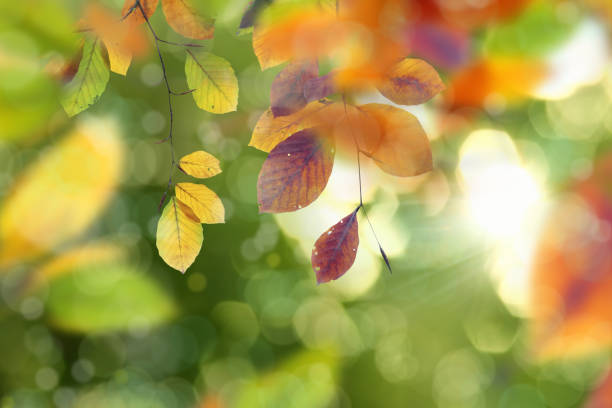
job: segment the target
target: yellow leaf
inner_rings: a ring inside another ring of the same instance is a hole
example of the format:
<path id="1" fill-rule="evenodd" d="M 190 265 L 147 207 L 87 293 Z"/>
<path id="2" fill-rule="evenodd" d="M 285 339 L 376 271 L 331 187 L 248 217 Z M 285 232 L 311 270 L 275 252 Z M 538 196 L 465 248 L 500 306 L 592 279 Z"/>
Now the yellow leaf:
<path id="1" fill-rule="evenodd" d="M 110 69 L 114 72 L 121 75 L 125 76 L 130 65 L 132 60 L 132 53 L 128 50 L 125 49 L 118 44 L 114 42 L 109 40 L 103 39 L 104 44 L 107 50 L 110 64 Z"/>
<path id="2" fill-rule="evenodd" d="M 164 209 L 158 223 L 156 244 L 160 255 L 165 262 L 170 266 L 184 273 L 189 266 L 193 263 L 201 248 L 203 240 L 202 228 L 200 224 L 189 217 L 180 207 L 177 199 L 173 196 Z"/>
<path id="3" fill-rule="evenodd" d="M 197 39 L 208 39 L 213 37 L 214 33 L 214 20 L 200 15 L 194 7 L 191 0 L 162 0 L 162 8 L 168 23 L 176 32 L 186 37 Z"/>
<path id="4" fill-rule="evenodd" d="M 186 205 L 190 208 L 201 223 L 212 224 L 225 222 L 224 218 L 225 214 L 224 207 L 222 202 L 215 192 L 203 185 L 191 183 L 177 183 L 175 190 L 176 196 L 178 200 Z"/>
<path id="5" fill-rule="evenodd" d="M 189 87 L 195 90 L 192 94 L 198 107 L 209 112 L 220 114 L 235 111 L 237 107 L 238 97 L 238 82 L 233 70 L 229 62 L 222 58 L 207 52 L 196 54 L 188 50 L 185 68 L 187 82 Z"/>
<path id="6" fill-rule="evenodd" d="M 8 266 L 20 261 L 34 258 L 76 237 L 85 230 L 106 206 L 118 183 L 124 156 L 124 148 L 114 124 L 106 120 L 90 120 L 81 123 L 57 145 L 46 152 L 36 162 L 29 166 L 15 183 L 12 192 L 3 204 L 0 213 L 0 266 Z"/>
<path id="7" fill-rule="evenodd" d="M 222 172 L 219 164 L 219 160 L 212 155 L 204 151 L 197 151 L 183 157 L 179 161 L 179 168 L 187 174 L 194 177 L 201 178 L 207 178 L 212 177 Z"/>

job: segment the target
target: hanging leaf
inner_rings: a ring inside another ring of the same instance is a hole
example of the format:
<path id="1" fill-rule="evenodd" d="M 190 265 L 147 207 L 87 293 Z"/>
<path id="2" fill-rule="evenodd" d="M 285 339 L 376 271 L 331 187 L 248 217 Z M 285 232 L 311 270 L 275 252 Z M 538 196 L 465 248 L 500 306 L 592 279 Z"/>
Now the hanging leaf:
<path id="1" fill-rule="evenodd" d="M 90 119 L 81 123 L 58 144 L 47 151 L 40 159 L 25 170 L 12 188 L 12 192 L 4 201 L 0 215 L 0 265 L 33 258 L 57 247 L 75 238 L 89 226 L 106 206 L 119 181 L 124 155 L 124 148 L 113 122 Z"/>
<path id="2" fill-rule="evenodd" d="M 223 204 L 217 194 L 204 185 L 189 183 L 178 183 L 175 188 L 176 198 L 190 208 L 199 222 L 208 224 L 225 223 L 225 213 Z"/>
<path id="3" fill-rule="evenodd" d="M 168 23 L 176 32 L 186 37 L 196 39 L 208 39 L 213 37 L 214 33 L 214 20 L 200 15 L 194 7 L 192 0 L 162 0 L 162 8 Z"/>
<path id="4" fill-rule="evenodd" d="M 333 103 L 327 100 L 313 102 L 294 114 L 285 116 L 275 117 L 271 109 L 266 110 L 259 119 L 254 129 L 249 145 L 262 151 L 269 152 L 281 142 L 285 140 L 293 134 L 304 129 L 324 125 L 329 116 L 323 114 L 324 110 L 330 107 Z"/>
<path id="5" fill-rule="evenodd" d="M 469 60 L 470 54 L 471 39 L 468 31 L 464 30 L 441 23 L 424 22 L 414 21 L 407 29 L 405 37 L 407 47 L 412 50 L 412 54 L 420 57 L 432 63 L 435 67 L 448 70 L 457 69 Z"/>
<path id="6" fill-rule="evenodd" d="M 390 174 L 403 177 L 414 176 L 430 171 L 433 167 L 431 150 L 428 139 L 417 118 L 405 110 L 388 105 L 376 104 L 369 104 L 358 107 L 375 117 L 380 125 L 381 133 L 380 145 L 369 155 L 380 168 Z"/>
<path id="7" fill-rule="evenodd" d="M 179 161 L 179 169 L 191 176 L 199 178 L 209 178 L 221 173 L 221 170 L 218 159 L 212 155 L 204 151 L 197 151 L 182 157 Z"/>
<path id="8" fill-rule="evenodd" d="M 196 54 L 188 50 L 185 68 L 187 82 L 189 87 L 195 90 L 192 94 L 198 107 L 209 112 L 220 114 L 235 111 L 237 107 L 238 95 L 238 82 L 231 66 L 227 60 L 207 52 Z"/>
<path id="9" fill-rule="evenodd" d="M 357 213 L 360 207 L 353 211 L 353 212 L 329 229 L 319 237 L 314 246 L 311 258 L 312 266 L 316 274 L 318 283 L 325 283 L 337 279 L 347 272 L 354 263 L 359 243 Z"/>
<path id="10" fill-rule="evenodd" d="M 443 82 L 436 71 L 431 65 L 424 61 L 419 59 L 407 58 L 392 67 L 378 88 L 381 93 L 388 99 L 395 103 L 405 105 L 412 105 L 421 104 L 429 100 L 440 92 L 445 89 Z"/>
<path id="11" fill-rule="evenodd" d="M 332 94 L 337 92 L 335 81 L 335 72 L 331 72 L 326 75 L 310 79 L 304 85 L 303 93 L 305 99 L 307 103 L 327 97 Z"/>
<path id="12" fill-rule="evenodd" d="M 86 109 L 97 101 L 104 91 L 109 79 L 109 71 L 101 51 L 100 42 L 97 40 L 87 39 L 84 45 L 82 58 L 77 73 L 70 83 L 66 86 L 62 97 L 61 102 L 66 112 L 69 116 L 73 116 L 81 112 Z"/>
<path id="13" fill-rule="evenodd" d="M 313 128 L 298 132 L 276 146 L 269 154 L 261 169 L 258 180 L 258 200 L 260 212 L 271 212 L 275 213 L 295 211 L 312 203 L 321 193 L 326 185 L 332 170 L 334 158 L 334 147 L 332 142 L 327 138 L 320 137 Z"/>
<path id="14" fill-rule="evenodd" d="M 239 27 L 240 29 L 244 30 L 252 27 L 257 16 L 262 9 L 268 5 L 272 3 L 273 0 L 252 0 L 243 15 Z"/>
<path id="15" fill-rule="evenodd" d="M 123 7 L 122 12 L 122 16 L 126 16 L 129 12 L 129 16 L 123 21 L 133 24 L 142 24 L 145 20 L 142 15 L 141 11 L 136 5 L 136 0 L 126 0 Z M 159 0 L 140 0 L 140 4 L 145 12 L 147 19 L 151 17 L 157 8 Z M 130 11 L 133 8 L 131 12 Z"/>
<path id="16" fill-rule="evenodd" d="M 318 77 L 318 63 L 314 60 L 306 60 L 308 61 L 295 62 L 289 63 L 275 78 L 271 86 L 270 96 L 272 113 L 276 116 L 285 116 L 297 112 L 307 104 L 304 94 L 304 84 L 310 80 Z"/>
<path id="17" fill-rule="evenodd" d="M 381 126 L 378 122 L 377 117 L 358 107 L 348 104 L 340 104 L 340 103 L 325 113 L 333 115 L 336 120 L 333 129 L 333 134 L 337 144 L 341 148 L 347 151 L 354 151 L 356 143 L 364 153 L 369 154 L 374 151 L 380 146 L 381 140 Z"/>
<path id="18" fill-rule="evenodd" d="M 164 209 L 158 223 L 157 234 L 157 247 L 160 255 L 168 265 L 181 272 L 185 273 L 188 267 L 193 263 L 201 248 L 203 240 L 202 228 L 199 222 L 193 219 L 180 207 L 180 202 L 173 196 Z"/>
<path id="19" fill-rule="evenodd" d="M 107 50 L 110 66 L 111 71 L 121 75 L 126 75 L 132 60 L 132 53 L 126 50 L 121 47 L 116 43 L 107 40 L 103 40 L 105 46 Z"/>

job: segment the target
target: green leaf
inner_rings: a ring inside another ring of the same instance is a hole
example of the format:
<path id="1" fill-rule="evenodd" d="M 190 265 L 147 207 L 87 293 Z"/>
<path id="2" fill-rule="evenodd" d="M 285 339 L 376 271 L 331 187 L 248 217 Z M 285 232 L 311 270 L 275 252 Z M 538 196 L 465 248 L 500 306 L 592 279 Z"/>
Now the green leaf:
<path id="1" fill-rule="evenodd" d="M 85 110 L 97 101 L 104 91 L 109 80 L 109 69 L 103 56 L 101 46 L 99 40 L 93 40 L 87 39 L 84 45 L 82 59 L 79 65 L 77 73 L 71 82 L 67 85 L 63 96 L 61 102 L 66 112 L 69 116 L 73 116 Z"/>
<path id="2" fill-rule="evenodd" d="M 197 106 L 204 110 L 214 113 L 220 114 L 235 111 L 237 107 L 238 97 L 238 82 L 230 63 L 224 59 L 208 52 L 204 52 L 198 54 L 188 51 L 185 68 L 187 82 L 190 89 L 194 89 L 193 96 Z"/>
<path id="3" fill-rule="evenodd" d="M 169 295 L 147 275 L 130 266 L 124 265 L 105 264 L 77 269 L 73 272 L 57 278 L 50 283 L 47 307 L 47 317 L 52 325 L 67 331 L 88 333 L 120 330 L 154 326 L 165 322 L 175 315 L 176 307 Z"/>

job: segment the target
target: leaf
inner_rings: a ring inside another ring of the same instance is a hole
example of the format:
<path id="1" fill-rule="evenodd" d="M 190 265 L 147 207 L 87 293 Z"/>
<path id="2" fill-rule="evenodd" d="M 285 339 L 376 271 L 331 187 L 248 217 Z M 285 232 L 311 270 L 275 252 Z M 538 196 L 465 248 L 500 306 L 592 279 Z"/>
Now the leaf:
<path id="1" fill-rule="evenodd" d="M 589 396 L 585 405 L 584 408 L 607 408 L 612 406 L 612 371 L 608 371 L 603 378 Z"/>
<path id="2" fill-rule="evenodd" d="M 272 113 L 276 116 L 285 116 L 297 112 L 307 104 L 305 97 L 304 90 L 305 83 L 310 80 L 318 77 L 318 63 L 314 60 L 308 60 L 299 62 L 290 62 L 276 77 L 271 86 L 270 96 Z"/>
<path id="3" fill-rule="evenodd" d="M 471 42 L 468 30 L 462 30 L 443 23 L 421 22 L 415 22 L 407 28 L 406 40 L 408 48 L 412 50 L 412 53 L 428 61 L 437 68 L 451 70 L 456 69 L 460 67 L 469 60 Z"/>
<path id="4" fill-rule="evenodd" d="M 321 235 L 316 242 L 313 249 L 311 259 L 312 266 L 316 274 L 318 284 L 325 283 L 337 279 L 346 273 L 354 263 L 359 243 L 357 214 L 359 207 L 350 214 L 344 218 Z"/>
<path id="5" fill-rule="evenodd" d="M 199 178 L 209 178 L 221 173 L 221 169 L 219 164 L 219 160 L 212 155 L 204 151 L 197 151 L 182 157 L 179 161 L 179 168 L 188 175 Z"/>
<path id="6" fill-rule="evenodd" d="M 272 3 L 273 0 L 252 0 L 243 15 L 239 27 L 241 29 L 247 29 L 253 26 L 255 19 L 261 10 L 268 5 Z"/>
<path id="7" fill-rule="evenodd" d="M 231 66 L 228 61 L 211 53 L 205 52 L 197 55 L 188 50 L 185 69 L 188 86 L 196 91 L 192 93 L 197 106 L 204 110 L 214 113 L 220 114 L 235 111 L 237 107 L 238 95 L 238 82 Z"/>
<path id="8" fill-rule="evenodd" d="M 188 267 L 193 263 L 201 248 L 203 240 L 202 228 L 199 222 L 191 218 L 180 206 L 180 202 L 173 196 L 164 209 L 158 223 L 157 232 L 157 247 L 160 255 L 167 264 L 185 274 Z"/>
<path id="9" fill-rule="evenodd" d="M 107 50 L 109 59 L 110 67 L 111 71 L 121 75 L 126 75 L 132 60 L 132 53 L 125 50 L 117 44 L 109 41 L 103 40 L 105 46 Z"/>
<path id="10" fill-rule="evenodd" d="M 380 126 L 381 132 L 380 145 L 369 155 L 380 168 L 390 174 L 403 177 L 414 176 L 428 172 L 433 168 L 431 151 L 428 138 L 416 117 L 402 109 L 387 105 L 377 104 L 369 104 L 358 107 L 362 110 L 376 118 Z"/>
<path id="11" fill-rule="evenodd" d="M 2 206 L 0 214 L 0 265 L 9 265 L 20 260 L 33 258 L 62 245 L 75 238 L 89 226 L 106 206 L 112 196 L 119 181 L 124 157 L 124 148 L 113 122 L 106 120 L 89 120 L 81 122 L 61 141 L 42 155 L 39 160 L 32 164 L 20 175 Z"/>
<path id="12" fill-rule="evenodd" d="M 334 158 L 334 146 L 330 140 L 319 136 L 315 130 L 307 129 L 298 132 L 276 146 L 269 154 L 261 169 L 258 180 L 258 200 L 260 212 L 271 212 L 276 213 L 294 211 L 311 204 L 321 193 L 326 185 L 332 170 Z"/>
<path id="13" fill-rule="evenodd" d="M 168 23 L 176 32 L 186 37 L 196 39 L 208 39 L 213 37 L 214 33 L 214 20 L 200 15 L 194 7 L 192 0 L 162 0 L 162 7 Z"/>
<path id="14" fill-rule="evenodd" d="M 166 292 L 148 274 L 126 265 L 116 265 L 105 263 L 101 265 L 91 264 L 86 267 L 81 267 L 63 275 L 52 282 L 49 289 L 49 295 L 46 305 L 47 317 L 51 325 L 67 331 L 83 333 L 96 333 L 121 330 L 144 328 L 148 329 L 168 321 L 176 314 L 176 306 Z"/>
<path id="15" fill-rule="evenodd" d="M 61 102 L 66 112 L 69 116 L 73 116 L 86 109 L 97 101 L 104 91 L 109 79 L 109 70 L 102 55 L 99 41 L 88 39 L 84 45 L 82 58 L 77 73 L 71 82 L 66 86 L 62 97 Z"/>
<path id="16" fill-rule="evenodd" d="M 387 72 L 383 81 L 378 87 L 379 91 L 388 99 L 395 103 L 405 105 L 414 105 L 421 104 L 429 100 L 440 92 L 445 89 L 445 87 L 437 72 L 431 65 L 424 61 L 417 59 L 407 58 L 396 64 Z"/>
<path id="17" fill-rule="evenodd" d="M 270 152 L 273 148 L 293 134 L 301 130 L 311 127 L 315 127 L 324 124 L 326 120 L 322 114 L 333 102 L 326 100 L 313 102 L 294 114 L 285 116 L 275 117 L 271 109 L 266 110 L 261 116 L 255 126 L 249 145 L 265 152 Z"/>
<path id="18" fill-rule="evenodd" d="M 157 8 L 159 0 L 140 0 L 140 3 L 146 15 L 147 19 L 151 17 Z M 137 7 L 135 7 L 128 17 L 123 21 L 133 24 L 142 24 L 145 20 L 142 15 L 141 10 Z M 126 16 L 130 9 L 136 5 L 136 0 L 126 0 L 123 7 L 122 12 L 122 16 Z"/>
<path id="19" fill-rule="evenodd" d="M 333 72 L 328 73 L 328 74 L 308 80 L 304 85 L 303 93 L 305 100 L 309 103 L 313 101 L 321 99 L 327 97 L 332 94 L 337 92 L 335 81 L 335 73 Z"/>
<path id="20" fill-rule="evenodd" d="M 189 183 L 178 183 L 175 188 L 176 198 L 190 208 L 201 223 L 212 224 L 225 222 L 225 213 L 223 204 L 217 194 L 204 185 Z"/>

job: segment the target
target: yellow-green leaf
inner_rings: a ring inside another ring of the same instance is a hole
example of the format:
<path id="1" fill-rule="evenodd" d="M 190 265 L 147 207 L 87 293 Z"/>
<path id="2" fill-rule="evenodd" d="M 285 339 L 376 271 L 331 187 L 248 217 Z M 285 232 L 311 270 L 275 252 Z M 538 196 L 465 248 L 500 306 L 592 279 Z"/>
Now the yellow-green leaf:
<path id="1" fill-rule="evenodd" d="M 185 68 L 187 82 L 189 87 L 195 90 L 192 94 L 198 107 L 209 112 L 220 114 L 235 111 L 237 107 L 238 97 L 238 82 L 233 70 L 228 61 L 211 53 L 205 52 L 197 54 L 191 51 L 188 51 Z"/>
<path id="2" fill-rule="evenodd" d="M 191 183 L 178 183 L 175 188 L 176 198 L 186 205 L 190 208 L 201 223 L 212 224 L 225 222 L 225 214 L 224 207 L 222 202 L 215 192 L 203 185 Z"/>
<path id="3" fill-rule="evenodd" d="M 158 223 L 157 234 L 157 247 L 160 255 L 165 262 L 170 266 L 184 273 L 187 269 L 193 263 L 201 248 L 203 240 L 202 228 L 199 222 L 195 221 L 182 210 L 177 199 L 173 196 L 164 209 Z"/>
<path id="4" fill-rule="evenodd" d="M 21 174 L 12 188 L 12 192 L 4 202 L 0 214 L 0 267 L 9 266 L 16 262 L 34 258 L 75 238 L 88 227 L 106 206 L 116 187 L 121 172 L 124 155 L 124 148 L 113 123 L 108 120 L 95 120 L 91 119 L 80 124 L 58 144 L 47 151 Z"/>
<path id="5" fill-rule="evenodd" d="M 109 69 L 102 54 L 100 41 L 88 39 L 84 44 L 83 55 L 77 73 L 70 83 L 66 87 L 61 102 L 66 112 L 69 116 L 73 116 L 85 110 L 97 101 L 104 91 L 109 80 Z"/>
<path id="6" fill-rule="evenodd" d="M 219 164 L 219 160 L 212 155 L 204 151 L 197 151 L 182 157 L 179 161 L 179 168 L 187 174 L 194 177 L 201 178 L 207 178 L 212 177 L 222 172 Z"/>

